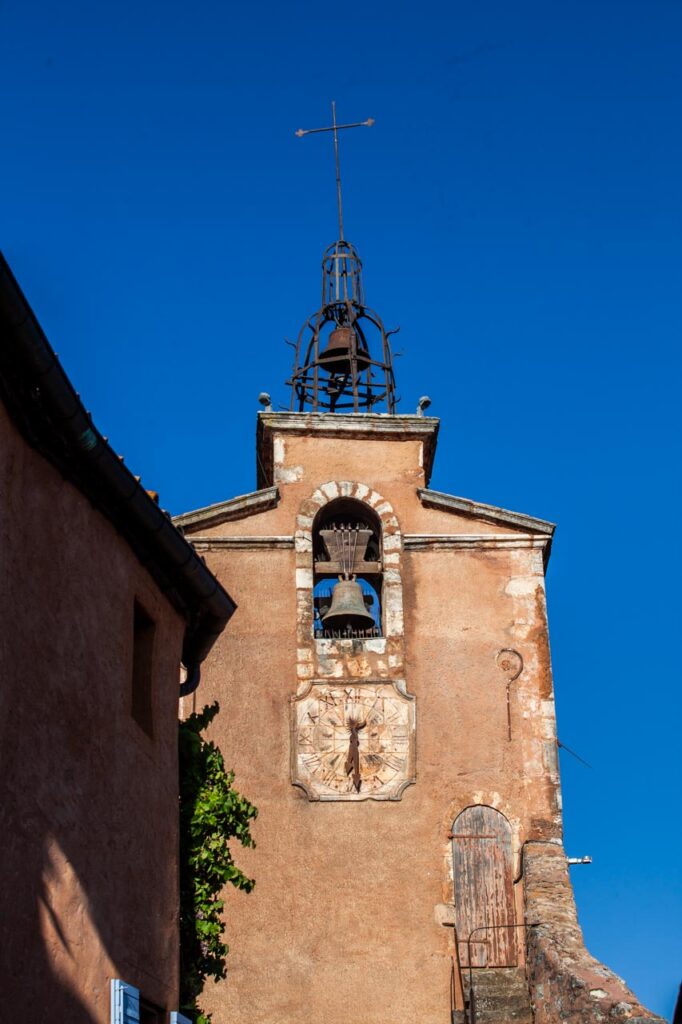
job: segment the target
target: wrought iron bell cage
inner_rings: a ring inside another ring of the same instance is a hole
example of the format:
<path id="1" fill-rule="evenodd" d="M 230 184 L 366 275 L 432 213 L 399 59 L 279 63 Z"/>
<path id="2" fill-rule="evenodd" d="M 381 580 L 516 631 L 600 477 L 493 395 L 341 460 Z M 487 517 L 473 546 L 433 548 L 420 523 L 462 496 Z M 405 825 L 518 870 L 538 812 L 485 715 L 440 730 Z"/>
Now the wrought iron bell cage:
<path id="1" fill-rule="evenodd" d="M 383 402 L 387 413 L 395 413 L 395 382 L 389 337 L 392 332 L 387 332 L 379 316 L 365 304 L 362 282 L 362 263 L 355 247 L 341 238 L 326 249 L 322 261 L 322 306 L 302 327 L 295 348 L 295 362 L 291 378 L 287 382 L 291 387 L 291 411 L 335 411 L 345 409 L 372 411 Z"/>
<path id="2" fill-rule="evenodd" d="M 362 263 L 355 247 L 345 240 L 338 240 L 325 250 L 322 260 L 322 307 L 339 303 L 343 304 L 349 301 L 360 306 L 365 305 L 362 284 Z"/>

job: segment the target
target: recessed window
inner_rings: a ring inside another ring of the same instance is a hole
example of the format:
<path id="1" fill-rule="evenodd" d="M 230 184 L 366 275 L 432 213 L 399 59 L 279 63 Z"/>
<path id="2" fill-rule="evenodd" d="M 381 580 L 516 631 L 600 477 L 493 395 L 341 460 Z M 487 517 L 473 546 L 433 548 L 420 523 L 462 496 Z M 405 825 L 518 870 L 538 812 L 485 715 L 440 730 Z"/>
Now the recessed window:
<path id="1" fill-rule="evenodd" d="M 136 599 L 134 606 L 133 627 L 132 704 L 131 708 L 133 717 L 143 730 L 151 737 L 153 733 L 153 674 L 155 622 Z"/>
<path id="2" fill-rule="evenodd" d="M 140 1024 L 164 1024 L 166 1017 L 165 1011 L 160 1007 L 150 1002 L 143 997 L 140 997 Z"/>

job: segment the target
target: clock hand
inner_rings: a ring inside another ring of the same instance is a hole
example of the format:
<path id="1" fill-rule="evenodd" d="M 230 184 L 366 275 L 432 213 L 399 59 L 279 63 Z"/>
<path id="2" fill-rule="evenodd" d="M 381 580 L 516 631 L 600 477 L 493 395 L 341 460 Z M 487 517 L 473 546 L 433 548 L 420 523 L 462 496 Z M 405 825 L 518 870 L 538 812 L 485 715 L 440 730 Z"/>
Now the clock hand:
<path id="1" fill-rule="evenodd" d="M 366 721 L 360 722 L 351 720 L 347 723 L 350 731 L 350 737 L 348 753 L 345 763 L 345 770 L 347 775 L 353 774 L 353 784 L 356 792 L 359 792 L 361 787 L 361 781 L 359 755 L 359 731 L 366 727 Z"/>

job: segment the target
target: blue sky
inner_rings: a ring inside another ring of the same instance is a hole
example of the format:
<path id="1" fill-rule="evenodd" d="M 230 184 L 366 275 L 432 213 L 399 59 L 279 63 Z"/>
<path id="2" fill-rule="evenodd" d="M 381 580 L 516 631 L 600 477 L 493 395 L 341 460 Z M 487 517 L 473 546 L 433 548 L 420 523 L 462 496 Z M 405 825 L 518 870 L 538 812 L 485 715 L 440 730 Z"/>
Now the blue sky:
<path id="1" fill-rule="evenodd" d="M 255 488 L 254 434 L 258 392 L 266 388 L 284 406 L 292 351 L 283 343 L 319 305 L 319 256 L 336 235 L 332 151 L 325 136 L 296 140 L 294 129 L 328 123 L 331 98 L 344 121 L 375 117 L 376 125 L 343 138 L 346 232 L 364 257 L 366 297 L 397 335 L 399 410 L 411 413 L 424 392 L 443 421 L 433 487 L 559 522 L 548 582 L 560 738 L 593 765 L 590 769 L 562 753 L 567 850 L 594 856 L 593 866 L 572 869 L 587 946 L 625 978 L 650 1007 L 669 1017 L 682 974 L 679 788 L 680 371 L 682 236 L 682 6 L 678 0 L 531 2 L 367 3 L 362 9 L 318 4 L 3 2 L 0 6 L 0 83 L 3 96 L 0 245 L 98 425 L 173 514 Z"/>

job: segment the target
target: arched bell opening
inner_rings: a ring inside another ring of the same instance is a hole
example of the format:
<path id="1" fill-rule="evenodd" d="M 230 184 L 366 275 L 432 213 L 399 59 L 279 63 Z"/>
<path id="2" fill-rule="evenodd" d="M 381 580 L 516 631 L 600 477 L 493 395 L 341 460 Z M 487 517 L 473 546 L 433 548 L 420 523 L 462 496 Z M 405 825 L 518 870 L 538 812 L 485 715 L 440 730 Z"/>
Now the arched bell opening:
<path id="1" fill-rule="evenodd" d="M 370 508 L 362 503 L 351 499 L 340 499 L 331 502 L 318 513 L 313 526 L 314 586 L 313 590 L 314 634 L 316 638 L 365 639 L 382 636 L 382 553 L 380 520 Z"/>

